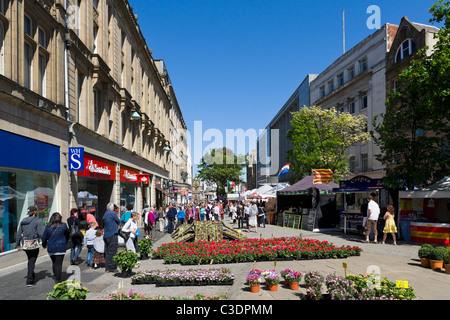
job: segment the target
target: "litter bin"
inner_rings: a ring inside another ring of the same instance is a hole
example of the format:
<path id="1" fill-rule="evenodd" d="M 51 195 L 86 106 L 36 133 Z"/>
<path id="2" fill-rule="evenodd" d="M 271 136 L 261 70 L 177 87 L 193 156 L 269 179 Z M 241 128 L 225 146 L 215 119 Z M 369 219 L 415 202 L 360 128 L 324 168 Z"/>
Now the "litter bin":
<path id="1" fill-rule="evenodd" d="M 410 221 L 401 221 L 400 224 L 401 234 L 401 238 L 405 241 L 410 242 L 411 240 L 411 232 Z"/>

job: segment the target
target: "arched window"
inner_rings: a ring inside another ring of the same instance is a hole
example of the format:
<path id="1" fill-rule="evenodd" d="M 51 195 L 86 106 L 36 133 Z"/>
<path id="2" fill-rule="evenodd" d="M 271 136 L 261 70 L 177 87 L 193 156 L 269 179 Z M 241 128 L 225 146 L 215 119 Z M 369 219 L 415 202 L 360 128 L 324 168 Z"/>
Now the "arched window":
<path id="1" fill-rule="evenodd" d="M 410 39 L 408 39 L 404 41 L 399 47 L 396 54 L 395 61 L 396 63 L 401 60 L 405 58 L 410 55 L 416 51 L 416 46 L 414 40 Z"/>

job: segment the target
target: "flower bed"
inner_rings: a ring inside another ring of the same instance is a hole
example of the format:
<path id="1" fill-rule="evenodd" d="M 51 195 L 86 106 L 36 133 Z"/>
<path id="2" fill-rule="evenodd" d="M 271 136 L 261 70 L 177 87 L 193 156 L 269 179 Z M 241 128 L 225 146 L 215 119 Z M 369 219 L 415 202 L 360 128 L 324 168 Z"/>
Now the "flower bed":
<path id="1" fill-rule="evenodd" d="M 227 293 L 220 293 L 216 295 L 207 295 L 200 293 L 195 294 L 191 296 L 182 297 L 176 296 L 170 296 L 154 295 L 156 296 L 145 295 L 140 292 L 137 292 L 132 289 L 127 293 L 121 293 L 115 292 L 99 298 L 101 300 L 229 300 L 231 296 Z"/>
<path id="2" fill-rule="evenodd" d="M 187 243 L 169 243 L 161 245 L 158 249 L 153 252 L 152 259 L 163 259 L 166 264 L 179 263 L 187 265 L 193 264 L 228 263 L 261 261 L 314 259 L 343 258 L 360 254 L 361 248 L 354 246 L 345 246 L 337 247 L 330 242 L 311 239 L 304 239 L 297 237 L 279 237 L 281 238 L 259 239 L 249 239 L 229 241 L 202 241 Z"/>
<path id="3" fill-rule="evenodd" d="M 324 284 L 327 290 L 326 297 L 332 300 L 411 300 L 415 298 L 414 290 L 412 287 L 406 288 L 400 288 L 394 283 L 385 277 L 381 278 L 371 274 L 359 275 L 347 275 L 347 277 L 338 276 L 335 274 L 330 274 L 324 276 L 317 272 L 308 272 L 305 276 L 305 283 L 311 299 L 316 300 L 324 296 L 322 289 L 322 284 Z"/>
<path id="4" fill-rule="evenodd" d="M 232 285 L 235 277 L 230 271 L 229 269 L 223 268 L 217 269 L 200 269 L 178 270 L 153 270 L 140 272 L 132 277 L 132 284 L 155 284 L 158 286 L 187 286 L 220 285 Z"/>

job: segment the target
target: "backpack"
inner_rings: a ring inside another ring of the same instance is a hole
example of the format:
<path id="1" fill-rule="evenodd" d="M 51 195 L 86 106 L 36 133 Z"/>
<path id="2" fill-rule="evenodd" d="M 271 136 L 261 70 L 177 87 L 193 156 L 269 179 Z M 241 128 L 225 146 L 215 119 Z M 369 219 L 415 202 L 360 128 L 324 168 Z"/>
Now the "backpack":
<path id="1" fill-rule="evenodd" d="M 71 225 L 70 228 L 70 237 L 74 238 L 83 236 L 78 225 L 75 220 Z"/>

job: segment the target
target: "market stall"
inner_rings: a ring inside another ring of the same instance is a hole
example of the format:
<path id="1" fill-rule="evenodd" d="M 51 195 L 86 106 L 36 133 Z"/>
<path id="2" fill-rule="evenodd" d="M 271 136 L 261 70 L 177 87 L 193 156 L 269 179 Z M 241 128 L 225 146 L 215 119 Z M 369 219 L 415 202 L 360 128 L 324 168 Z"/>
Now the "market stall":
<path id="1" fill-rule="evenodd" d="M 450 177 L 446 177 L 440 181 L 424 189 L 409 191 L 399 191 L 400 222 L 401 226 L 400 231 L 403 238 L 408 241 L 443 245 L 450 245 Z"/>
<path id="2" fill-rule="evenodd" d="M 380 208 L 380 214 L 378 222 L 378 229 L 380 233 L 384 227 L 383 215 L 386 211 L 387 205 L 390 203 L 389 190 L 383 186 L 381 179 L 375 179 L 365 176 L 360 175 L 348 180 L 340 181 L 338 188 L 332 189 L 336 194 L 336 207 L 340 212 L 340 221 L 339 226 L 345 233 L 349 231 L 361 233 L 363 232 L 363 221 L 367 214 L 366 199 L 371 194 L 375 202 L 377 202 Z"/>
<path id="3" fill-rule="evenodd" d="M 277 225 L 294 228 L 310 230 L 334 227 L 338 216 L 335 209 L 335 196 L 332 192 L 333 188 L 339 187 L 336 183 L 332 182 L 325 184 L 313 184 L 314 176 L 307 176 L 296 183 L 277 192 L 277 215 L 276 217 Z"/>
<path id="4" fill-rule="evenodd" d="M 236 193 L 228 193 L 227 196 L 227 200 L 230 201 L 244 201 L 245 199 L 245 198 L 244 194 Z"/>

